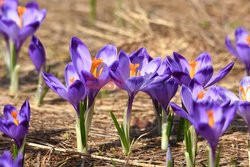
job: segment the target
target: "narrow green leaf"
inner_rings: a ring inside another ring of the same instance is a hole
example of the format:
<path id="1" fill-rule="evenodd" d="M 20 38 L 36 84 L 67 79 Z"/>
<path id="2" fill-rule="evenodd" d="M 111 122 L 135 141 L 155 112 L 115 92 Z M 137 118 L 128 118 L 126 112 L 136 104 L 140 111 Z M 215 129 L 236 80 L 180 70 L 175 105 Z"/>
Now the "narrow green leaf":
<path id="1" fill-rule="evenodd" d="M 217 155 L 216 153 L 216 158 L 215 167 L 219 167 L 220 160 L 221 150 L 222 148 L 220 144 L 218 151 Z"/>
<path id="2" fill-rule="evenodd" d="M 85 148 L 87 144 L 86 138 L 86 135 L 85 122 L 84 104 L 83 105 L 82 100 L 79 105 L 81 106 L 79 106 L 80 114 L 80 126 L 81 136 L 82 144 Z"/>

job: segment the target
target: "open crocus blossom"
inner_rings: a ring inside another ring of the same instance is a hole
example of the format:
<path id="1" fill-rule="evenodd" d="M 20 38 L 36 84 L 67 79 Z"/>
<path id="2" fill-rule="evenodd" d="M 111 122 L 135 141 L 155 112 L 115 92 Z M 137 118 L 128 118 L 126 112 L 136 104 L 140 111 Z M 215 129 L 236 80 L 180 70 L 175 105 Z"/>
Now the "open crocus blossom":
<path id="1" fill-rule="evenodd" d="M 176 93 L 178 88 L 178 84 L 175 80 L 175 79 L 171 77 L 171 73 L 166 62 L 165 58 L 161 63 L 160 67 L 157 71 L 156 75 L 145 84 L 143 85 L 145 86 L 142 90 L 147 93 L 149 94 L 152 99 L 154 105 L 156 116 L 158 127 L 158 131 L 161 131 L 162 137 L 162 142 L 161 146 L 163 150 L 166 150 L 168 146 L 168 140 L 170 136 L 171 132 L 172 122 L 168 122 L 172 120 L 173 119 L 167 119 L 171 117 L 171 113 L 169 116 L 168 109 L 168 105 L 170 101 L 174 96 Z M 166 131 L 170 130 L 170 132 L 169 133 Z"/>
<path id="2" fill-rule="evenodd" d="M 39 5 L 35 2 L 31 2 L 26 4 L 26 6 L 20 6 L 18 0 L 11 0 L 9 1 L 5 1 L 1 9 L 2 9 L 0 17 L 0 33 L 3 35 L 9 50 L 9 54 L 5 56 L 6 64 L 9 70 L 10 76 L 10 92 L 15 93 L 18 88 L 18 74 L 19 66 L 17 66 L 17 60 L 20 49 L 22 45 L 29 36 L 35 33 L 35 32 L 39 27 L 46 15 L 46 9 L 39 10 Z"/>
<path id="3" fill-rule="evenodd" d="M 90 126 L 90 122 L 92 122 L 88 120 L 92 118 L 92 114 L 90 117 L 89 115 L 86 108 L 87 108 L 86 97 L 86 88 L 85 84 L 81 80 L 80 82 L 79 76 L 76 71 L 72 62 L 68 63 L 65 69 L 65 75 L 64 73 L 66 86 L 61 83 L 59 79 L 57 79 L 54 75 L 47 73 L 43 73 L 43 77 L 45 82 L 48 86 L 51 89 L 61 97 L 72 104 L 77 113 L 76 122 L 76 130 L 77 146 L 77 150 L 80 152 L 87 153 L 88 150 L 87 145 L 88 134 Z"/>
<path id="4" fill-rule="evenodd" d="M 89 51 L 86 45 L 79 39 L 75 37 L 73 37 L 71 41 L 70 48 L 70 53 L 73 64 L 79 77 L 82 82 L 86 83 L 86 86 L 88 98 L 88 104 L 90 109 L 94 103 L 95 98 L 100 90 L 106 83 L 110 81 L 109 70 L 110 72 L 110 67 L 117 59 L 117 50 L 115 46 L 111 45 L 106 45 L 102 48 L 101 48 L 93 59 L 91 59 L 91 56 Z"/>
<path id="5" fill-rule="evenodd" d="M 248 31 L 247 33 L 247 30 L 243 28 L 240 27 L 235 30 L 235 45 L 232 44 L 228 36 L 226 37 L 225 42 L 227 48 L 231 54 L 232 54 L 238 59 L 245 65 L 245 70 L 246 68 L 247 75 L 250 75 L 250 57 L 249 59 L 250 53 L 250 35 Z"/>
<path id="6" fill-rule="evenodd" d="M 8 151 L 4 151 L 4 152 L 0 157 L 0 167 L 22 167 L 23 165 L 23 157 L 22 153 L 19 153 L 17 157 L 13 160 L 12 154 Z"/>
<path id="7" fill-rule="evenodd" d="M 123 89 L 123 90 L 127 91 L 129 98 L 128 97 L 128 102 L 127 109 L 124 114 L 123 126 L 125 129 L 125 135 L 129 141 L 129 131 L 131 116 L 132 105 L 135 95 L 140 91 L 142 91 L 145 86 L 149 81 L 149 80 L 153 78 L 157 72 L 157 71 L 161 64 L 161 59 L 159 58 L 152 59 L 148 54 L 145 48 L 142 48 L 137 51 L 131 54 L 132 55 L 128 55 L 123 51 L 122 50 L 119 54 L 119 59 L 116 63 L 115 62 L 111 68 L 110 74 L 113 79 L 119 88 Z"/>
<path id="8" fill-rule="evenodd" d="M 233 104 L 227 103 L 221 104 L 220 102 L 214 101 L 208 101 L 198 102 L 194 101 L 192 109 L 190 111 L 187 107 L 187 112 L 180 107 L 173 103 L 170 104 L 174 112 L 178 115 L 189 121 L 193 126 L 198 134 L 199 134 L 204 138 L 206 139 L 209 144 L 211 150 L 210 161 L 210 167 L 214 167 L 215 163 L 216 148 L 218 144 L 220 136 L 224 133 L 234 118 L 236 110 L 237 105 L 234 103 Z"/>
<path id="9" fill-rule="evenodd" d="M 48 87 L 56 93 L 65 100 L 70 102 L 73 106 L 76 111 L 78 116 L 80 115 L 79 106 L 80 102 L 85 99 L 86 95 L 86 89 L 85 84 L 81 82 L 76 72 L 72 63 L 68 63 L 65 69 L 65 74 L 64 72 L 66 86 L 62 84 L 62 82 L 52 74 L 47 73 L 43 73 L 43 76 L 44 80 Z"/>
<path id="10" fill-rule="evenodd" d="M 44 98 L 46 94 L 48 89 L 44 87 L 43 77 L 42 76 L 42 72 L 46 72 L 45 61 L 46 63 L 46 55 L 45 50 L 40 40 L 35 36 L 33 36 L 29 46 L 29 55 L 31 60 L 34 65 L 36 70 L 37 70 L 38 74 L 38 82 L 36 94 L 35 99 L 35 101 L 38 106 L 43 102 L 43 98 Z"/>
<path id="11" fill-rule="evenodd" d="M 18 112 L 14 106 L 10 105 L 8 105 L 4 106 L 4 111 L 3 109 L 4 115 L 3 117 L 0 117 L 0 131 L 1 131 L 6 135 L 15 141 L 17 148 L 20 149 L 24 143 L 24 139 L 28 131 L 30 119 L 30 109 L 29 102 L 27 101 L 25 101 L 22 106 L 19 112 Z"/>
<path id="12" fill-rule="evenodd" d="M 186 58 L 175 52 L 173 54 L 173 58 L 169 57 L 168 56 L 168 61 L 170 65 L 173 75 L 179 82 L 179 84 L 188 86 L 192 79 L 196 79 L 199 83 L 200 82 L 203 87 L 208 87 L 218 82 L 222 79 L 229 73 L 232 68 L 234 64 L 233 62 L 230 63 L 222 69 L 215 75 L 213 77 L 214 68 L 213 70 L 212 62 L 211 58 L 209 54 L 205 52 L 201 53 L 195 60 L 188 62 Z"/>

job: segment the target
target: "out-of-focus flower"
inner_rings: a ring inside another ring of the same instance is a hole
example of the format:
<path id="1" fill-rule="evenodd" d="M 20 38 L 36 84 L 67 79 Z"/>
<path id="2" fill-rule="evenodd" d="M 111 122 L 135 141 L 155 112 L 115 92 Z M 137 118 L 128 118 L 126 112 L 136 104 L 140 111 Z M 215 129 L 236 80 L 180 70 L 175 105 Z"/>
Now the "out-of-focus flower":
<path id="1" fill-rule="evenodd" d="M 22 166 L 23 157 L 22 153 L 19 153 L 16 159 L 14 161 L 12 155 L 9 151 L 5 151 L 0 157 L 0 167 L 22 167 L 23 165 Z"/>
<path id="2" fill-rule="evenodd" d="M 35 67 L 38 72 L 42 71 L 40 70 L 44 68 L 45 68 L 46 55 L 45 50 L 42 44 L 39 39 L 35 36 L 33 36 L 31 42 L 29 46 L 29 55 L 31 60 Z"/>
<path id="3" fill-rule="evenodd" d="M 24 42 L 30 35 L 34 34 L 44 19 L 46 15 L 46 10 L 44 9 L 40 10 L 38 4 L 35 2 L 30 2 L 25 5 L 27 6 L 20 6 L 18 0 L 9 0 L 4 2 L 2 6 L 2 12 L 0 18 L 0 31 L 4 36 L 7 42 L 10 40 L 12 40 L 15 46 L 16 52 L 17 54 Z"/>
<path id="4" fill-rule="evenodd" d="M 168 56 L 168 61 L 170 65 L 173 76 L 178 80 L 180 85 L 184 85 L 188 86 L 192 79 L 196 79 L 203 87 L 208 87 L 218 82 L 222 79 L 229 73 L 232 68 L 234 64 L 233 62 L 230 63 L 219 71 L 216 75 L 213 75 L 214 70 L 212 65 L 212 61 L 210 56 L 208 53 L 204 52 L 199 55 L 195 60 L 188 62 L 184 57 L 179 54 L 175 52 L 173 54 L 173 58 L 169 57 Z"/>
<path id="5" fill-rule="evenodd" d="M 235 30 L 235 45 L 232 44 L 228 36 L 226 37 L 225 42 L 226 46 L 231 54 L 232 54 L 244 64 L 246 69 L 247 75 L 250 75 L 250 35 L 247 31 L 246 29 L 240 27 Z"/>
<path id="6" fill-rule="evenodd" d="M 28 132 L 29 125 L 30 119 L 30 109 L 29 102 L 27 101 L 25 101 L 22 106 L 19 112 L 17 111 L 15 107 L 11 105 L 7 105 L 5 106 L 3 111 L 4 113 L 4 117 L 0 117 L 0 130 L 6 135 L 14 140 L 18 148 L 19 148 L 22 146 L 24 138 Z"/>

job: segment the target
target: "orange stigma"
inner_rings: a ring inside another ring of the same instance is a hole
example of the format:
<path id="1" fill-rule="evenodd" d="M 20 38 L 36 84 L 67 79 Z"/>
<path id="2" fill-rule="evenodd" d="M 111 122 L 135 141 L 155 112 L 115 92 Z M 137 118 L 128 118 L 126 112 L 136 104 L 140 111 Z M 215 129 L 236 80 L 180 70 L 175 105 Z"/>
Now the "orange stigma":
<path id="1" fill-rule="evenodd" d="M 247 43 L 250 48 L 250 36 L 249 34 L 246 38 Z"/>
<path id="2" fill-rule="evenodd" d="M 197 94 L 197 98 L 200 100 L 201 98 L 202 100 L 205 94 L 205 91 L 201 91 Z"/>
<path id="3" fill-rule="evenodd" d="M 11 114 L 11 115 L 14 120 L 15 125 L 18 126 L 19 123 L 17 119 L 17 112 L 16 111 L 12 111 Z"/>
<path id="4" fill-rule="evenodd" d="M 73 84 L 75 80 L 75 77 L 71 77 L 69 80 L 71 85 L 72 84 Z"/>
<path id="5" fill-rule="evenodd" d="M 213 127 L 215 123 L 214 120 L 214 111 L 213 110 L 209 110 L 207 113 L 208 119 L 208 123 L 210 127 Z"/>
<path id="6" fill-rule="evenodd" d="M 247 94 L 250 87 L 249 85 L 246 89 L 246 90 L 242 87 L 239 88 L 239 90 L 241 93 L 241 99 L 247 101 L 245 100 L 249 101 L 249 99 L 247 99 Z"/>
<path id="7" fill-rule="evenodd" d="M 139 75 L 139 71 L 137 71 L 137 69 L 139 66 L 139 64 L 132 64 L 132 62 L 129 66 L 130 70 L 130 77 L 134 77 Z"/>
<path id="8" fill-rule="evenodd" d="M 95 77 L 99 77 L 101 74 L 103 69 L 102 67 L 99 71 L 98 68 L 103 62 L 103 60 L 102 59 L 94 58 L 92 61 L 91 71 L 90 71 Z"/>
<path id="9" fill-rule="evenodd" d="M 26 12 L 26 8 L 22 6 L 18 6 L 18 9 L 17 9 L 20 20 L 19 25 L 19 27 L 22 27 L 23 23 L 22 17 L 25 12 Z"/>
<path id="10" fill-rule="evenodd" d="M 190 63 L 190 77 L 193 78 L 195 74 L 195 70 L 197 65 L 197 62 L 195 61 L 190 61 L 189 65 Z"/>

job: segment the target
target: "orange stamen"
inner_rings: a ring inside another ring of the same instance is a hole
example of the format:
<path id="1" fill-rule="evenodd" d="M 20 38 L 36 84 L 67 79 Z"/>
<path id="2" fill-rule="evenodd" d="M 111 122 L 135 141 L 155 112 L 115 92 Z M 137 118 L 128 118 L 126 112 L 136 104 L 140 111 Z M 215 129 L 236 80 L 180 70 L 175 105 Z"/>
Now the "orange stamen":
<path id="1" fill-rule="evenodd" d="M 71 85 L 72 84 L 73 84 L 75 80 L 75 77 L 71 77 L 69 80 Z"/>
<path id="2" fill-rule="evenodd" d="M 22 27 L 23 23 L 22 17 L 25 12 L 26 12 L 26 8 L 22 6 L 18 6 L 18 9 L 17 9 L 20 20 L 19 26 Z"/>
<path id="3" fill-rule="evenodd" d="M 242 100 L 247 100 L 247 94 L 250 88 L 250 87 L 249 85 L 246 89 L 246 90 L 242 87 L 239 88 L 240 93 L 241 91 L 241 96 Z"/>
<path id="4" fill-rule="evenodd" d="M 131 64 L 129 65 L 130 71 L 130 77 L 138 76 L 140 72 L 138 71 L 137 73 L 136 71 L 139 66 L 139 64 Z"/>
<path id="5" fill-rule="evenodd" d="M 209 110 L 207 113 L 208 119 L 208 123 L 210 127 L 213 127 L 215 123 L 214 118 L 214 111 L 213 110 Z"/>
<path id="6" fill-rule="evenodd" d="M 92 61 L 91 72 L 95 77 L 99 77 L 101 75 L 102 69 L 98 71 L 97 70 L 99 66 L 103 63 L 103 60 L 102 59 L 98 59 L 94 58 Z"/>
<path id="7" fill-rule="evenodd" d="M 12 118 L 13 117 L 15 125 L 18 126 L 19 122 L 17 119 L 17 112 L 16 111 L 12 111 L 11 114 Z"/>
<path id="8" fill-rule="evenodd" d="M 195 74 L 195 69 L 197 65 L 197 62 L 196 61 L 192 61 L 188 64 L 190 64 L 190 77 L 193 78 Z"/>
<path id="9" fill-rule="evenodd" d="M 246 38 L 247 43 L 250 48 L 250 36 L 249 34 Z"/>
<path id="10" fill-rule="evenodd" d="M 205 95 L 205 91 L 200 91 L 197 96 L 198 99 L 203 99 L 204 95 Z"/>

